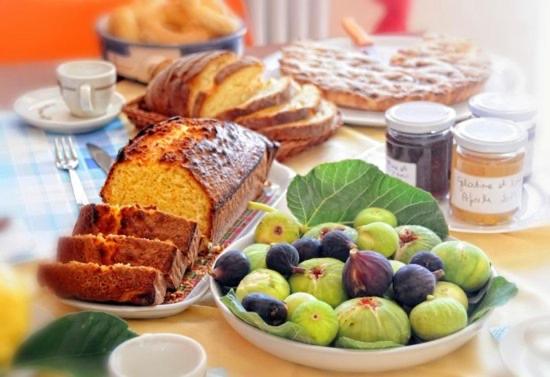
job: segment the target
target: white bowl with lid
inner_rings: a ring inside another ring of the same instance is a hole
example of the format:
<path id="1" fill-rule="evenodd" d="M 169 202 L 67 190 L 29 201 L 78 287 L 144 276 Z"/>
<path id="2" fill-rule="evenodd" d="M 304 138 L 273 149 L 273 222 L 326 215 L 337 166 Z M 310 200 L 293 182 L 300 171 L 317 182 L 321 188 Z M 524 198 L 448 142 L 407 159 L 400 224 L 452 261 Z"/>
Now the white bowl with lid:
<path id="1" fill-rule="evenodd" d="M 205 377 L 207 370 L 207 355 L 201 344 L 191 338 L 181 335 L 161 333 L 157 334 L 145 334 L 129 340 L 119 345 L 111 354 L 108 361 L 108 368 L 111 377 Z"/>

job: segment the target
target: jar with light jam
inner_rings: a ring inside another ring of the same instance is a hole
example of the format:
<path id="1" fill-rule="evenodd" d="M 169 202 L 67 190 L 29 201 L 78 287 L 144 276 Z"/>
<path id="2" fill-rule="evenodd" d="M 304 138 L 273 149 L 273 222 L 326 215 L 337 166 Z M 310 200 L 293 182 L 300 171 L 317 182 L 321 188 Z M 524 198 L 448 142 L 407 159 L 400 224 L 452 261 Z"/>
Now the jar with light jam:
<path id="1" fill-rule="evenodd" d="M 452 137 L 451 128 L 454 124 L 456 117 L 455 110 L 442 104 L 422 101 L 416 101 L 397 105 L 387 110 L 385 116 L 387 125 L 386 142 L 386 172 L 390 175 L 427 191 L 440 198 L 446 196 L 449 188 L 449 172 L 451 155 Z"/>
<path id="2" fill-rule="evenodd" d="M 472 97 L 469 101 L 469 109 L 474 117 L 491 117 L 509 120 L 514 122 L 524 128 L 528 134 L 528 139 L 525 151 L 524 174 L 524 180 L 528 180 L 532 174 L 533 164 L 534 145 L 536 129 L 536 122 L 535 120 L 537 112 L 535 101 L 530 97 L 526 95 L 515 94 L 495 92 L 485 92 Z"/>
<path id="3" fill-rule="evenodd" d="M 459 220 L 476 225 L 495 225 L 509 222 L 521 206 L 523 182 L 523 171 L 527 133 L 524 128 L 512 122 L 496 118 L 472 118 L 456 125 L 453 130 L 455 144 L 453 149 L 451 173 L 450 206 L 452 216 Z"/>

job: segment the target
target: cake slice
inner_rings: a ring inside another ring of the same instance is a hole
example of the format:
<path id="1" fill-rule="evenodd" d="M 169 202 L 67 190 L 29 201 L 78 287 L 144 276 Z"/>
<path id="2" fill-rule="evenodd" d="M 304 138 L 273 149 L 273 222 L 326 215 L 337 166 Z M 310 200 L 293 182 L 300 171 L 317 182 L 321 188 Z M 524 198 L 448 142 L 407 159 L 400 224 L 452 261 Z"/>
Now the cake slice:
<path id="1" fill-rule="evenodd" d="M 300 87 L 292 98 L 286 103 L 261 110 L 246 116 L 237 118 L 236 122 L 246 127 L 254 130 L 258 130 L 262 128 L 302 120 L 310 117 L 315 114 L 321 102 L 321 93 L 315 86 L 306 84 Z"/>
<path id="2" fill-rule="evenodd" d="M 256 93 L 260 90 L 263 84 L 263 73 L 264 67 L 261 61 L 252 57 L 244 57 L 225 66 L 217 72 L 213 80 L 213 85 L 207 91 L 203 91 L 198 94 L 194 105 L 194 109 L 192 113 L 194 117 L 214 117 L 218 114 L 235 107 L 245 102 Z"/>
<path id="3" fill-rule="evenodd" d="M 193 262 L 189 255 L 182 253 L 172 242 L 155 240 L 118 235 L 100 235 L 88 234 L 60 238 L 58 243 L 57 256 L 58 261 L 64 263 L 72 261 L 97 263 L 102 265 L 127 264 L 134 266 L 147 266 L 155 268 L 162 272 L 170 289 L 178 287 L 186 270 Z"/>
<path id="4" fill-rule="evenodd" d="M 157 305 L 163 303 L 167 288 L 166 282 L 161 272 L 155 268 L 142 266 L 132 266 L 121 264 L 116 264 L 108 266 L 99 265 L 94 263 L 84 263 L 74 261 L 67 263 L 52 263 L 40 264 L 38 272 L 38 279 L 41 285 L 49 287 L 58 297 L 88 301 L 140 305 Z"/>
<path id="5" fill-rule="evenodd" d="M 169 213 L 158 210 L 154 207 L 144 207 L 134 204 L 120 206 L 105 204 L 89 204 L 82 207 L 73 230 L 73 235 L 90 234 L 103 234 L 124 235 L 153 240 L 170 241 L 174 243 L 178 249 L 184 253 L 191 263 L 195 260 L 200 243 L 200 231 L 197 223 Z"/>
<path id="6" fill-rule="evenodd" d="M 333 127 L 334 121 L 338 111 L 335 105 L 327 101 L 323 100 L 317 112 L 312 116 L 303 120 L 268 127 L 264 127 L 258 130 L 263 135 L 273 140 L 281 141 L 297 139 L 306 139 L 325 134 Z"/>
<path id="7" fill-rule="evenodd" d="M 289 101 L 294 94 L 297 88 L 295 84 L 293 84 L 291 79 L 287 77 L 277 79 L 273 78 L 266 82 L 262 88 L 257 93 L 244 103 L 216 115 L 216 118 L 226 120 L 233 120 L 239 117 L 243 116 L 271 107 L 280 105 Z"/>

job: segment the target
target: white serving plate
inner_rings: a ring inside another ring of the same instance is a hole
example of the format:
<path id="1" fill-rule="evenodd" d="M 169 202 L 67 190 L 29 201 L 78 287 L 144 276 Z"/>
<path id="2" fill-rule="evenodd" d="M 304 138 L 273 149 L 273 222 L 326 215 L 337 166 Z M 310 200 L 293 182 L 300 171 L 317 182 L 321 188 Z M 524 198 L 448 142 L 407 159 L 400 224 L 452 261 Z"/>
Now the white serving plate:
<path id="1" fill-rule="evenodd" d="M 493 72 L 484 89 L 488 91 L 515 91 L 524 87 L 525 80 L 519 67 L 509 59 L 497 55 L 491 54 L 491 59 L 493 66 Z M 420 42 L 422 38 L 413 36 L 386 35 L 384 36 L 373 36 L 374 42 L 374 48 L 369 48 L 368 53 L 377 57 L 383 62 L 389 62 L 390 58 L 398 49 L 405 48 Z M 385 123 L 384 112 L 365 111 L 363 110 L 340 107 L 343 117 L 344 124 L 362 126 L 385 127 Z M 279 51 L 264 58 L 268 78 L 269 77 L 276 77 L 280 75 L 278 62 L 281 56 Z M 353 45 L 349 38 L 343 37 L 323 40 L 322 43 L 328 47 L 333 47 L 354 50 L 359 49 Z M 466 102 L 462 102 L 451 106 L 457 112 L 457 121 L 463 120 L 467 118 L 471 115 Z"/>
<path id="2" fill-rule="evenodd" d="M 214 279 L 210 277 L 210 288 L 215 302 L 228 324 L 243 337 L 259 348 L 282 359 L 307 366 L 327 370 L 342 372 L 377 372 L 402 369 L 414 366 L 435 360 L 454 351 L 478 334 L 488 319 L 489 314 L 458 332 L 449 336 L 434 341 L 408 346 L 385 350 L 353 350 L 309 345 L 278 337 L 264 332 L 242 321 L 231 313 L 229 309 L 220 301 L 221 293 Z M 252 233 L 248 234 L 228 247 L 232 249 L 242 250 L 254 242 Z"/>
<path id="3" fill-rule="evenodd" d="M 14 104 L 14 112 L 32 126 L 43 129 L 47 131 L 59 133 L 80 133 L 89 132 L 104 127 L 115 118 L 119 115 L 125 100 L 123 96 L 117 92 L 115 92 L 105 114 L 97 117 L 89 118 L 79 118 L 71 114 L 62 97 L 58 87 L 47 87 L 28 92 L 19 97 Z"/>
<path id="4" fill-rule="evenodd" d="M 174 315 L 182 312 L 192 305 L 200 301 L 209 290 L 208 279 L 202 279 L 192 291 L 186 299 L 180 302 L 172 304 L 164 304 L 153 306 L 141 306 L 119 305 L 97 303 L 71 299 L 65 299 L 61 300 L 64 304 L 83 310 L 100 311 L 116 315 L 123 318 L 130 319 L 147 319 L 162 318 Z M 273 195 L 268 204 L 277 207 L 284 198 L 289 182 L 295 174 L 291 169 L 276 161 L 273 162 L 268 178 L 270 185 L 265 188 Z M 247 224 L 236 226 L 230 230 L 231 234 L 225 238 L 233 239 L 237 239 L 243 235 L 248 233 L 256 224 L 261 216 L 261 213 L 256 213 Z"/>
<path id="5" fill-rule="evenodd" d="M 451 216 L 448 198 L 443 199 L 439 201 L 440 206 L 445 216 L 449 229 L 456 232 L 473 233 L 496 233 L 515 232 L 547 224 L 550 220 L 550 193 L 546 187 L 543 182 L 539 182 L 536 170 L 529 181 L 524 184 L 522 195 L 522 203 L 521 208 L 513 217 L 512 221 L 508 223 L 499 225 L 489 226 L 474 225 L 463 222 Z M 385 173 L 385 145 L 382 144 L 370 150 L 362 156 L 360 158 L 379 167 Z"/>

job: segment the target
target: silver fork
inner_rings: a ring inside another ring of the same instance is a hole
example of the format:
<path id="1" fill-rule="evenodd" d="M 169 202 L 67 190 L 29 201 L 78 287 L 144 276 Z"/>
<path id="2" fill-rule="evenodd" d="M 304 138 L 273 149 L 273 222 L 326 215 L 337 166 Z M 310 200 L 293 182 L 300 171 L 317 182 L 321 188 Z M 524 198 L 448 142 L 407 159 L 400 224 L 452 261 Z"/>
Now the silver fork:
<path id="1" fill-rule="evenodd" d="M 59 169 L 68 171 L 73 191 L 76 201 L 80 207 L 89 203 L 81 182 L 75 169 L 78 167 L 79 163 L 78 155 L 72 139 L 71 137 L 56 137 L 54 140 L 55 147 L 56 167 Z"/>

